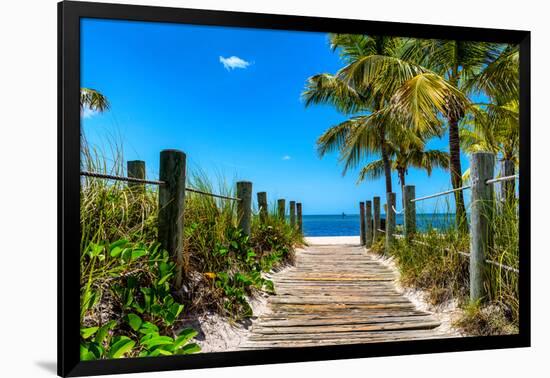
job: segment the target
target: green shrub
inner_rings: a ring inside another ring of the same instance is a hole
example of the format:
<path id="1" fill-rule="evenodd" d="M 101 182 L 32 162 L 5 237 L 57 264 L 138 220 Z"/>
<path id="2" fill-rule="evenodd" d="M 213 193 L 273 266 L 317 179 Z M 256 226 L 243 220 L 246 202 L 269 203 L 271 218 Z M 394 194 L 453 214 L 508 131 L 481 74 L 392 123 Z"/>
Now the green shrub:
<path id="1" fill-rule="evenodd" d="M 81 276 L 85 281 L 81 282 L 81 356 L 83 360 L 105 358 L 117 358 L 125 356 L 151 356 L 161 354 L 176 354 L 196 352 L 200 349 L 196 344 L 186 344 L 196 333 L 192 330 L 187 330 L 169 343 L 174 323 L 183 310 L 185 305 L 176 302 L 170 292 L 169 280 L 174 276 L 175 265 L 166 251 L 159 248 L 157 244 L 147 246 L 141 243 L 132 243 L 122 239 L 112 243 L 91 243 L 87 246 L 81 259 Z"/>

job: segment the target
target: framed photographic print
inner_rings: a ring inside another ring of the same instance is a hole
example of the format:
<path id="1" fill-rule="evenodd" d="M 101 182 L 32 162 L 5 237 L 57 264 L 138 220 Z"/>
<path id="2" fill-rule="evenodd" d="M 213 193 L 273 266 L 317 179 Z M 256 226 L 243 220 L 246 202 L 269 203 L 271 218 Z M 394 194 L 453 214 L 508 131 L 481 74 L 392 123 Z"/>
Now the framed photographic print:
<path id="1" fill-rule="evenodd" d="M 519 347 L 530 345 L 530 186 L 530 33 L 519 31 L 63 1 L 59 5 L 59 300 L 58 375 L 65 376 L 89 375 Z"/>

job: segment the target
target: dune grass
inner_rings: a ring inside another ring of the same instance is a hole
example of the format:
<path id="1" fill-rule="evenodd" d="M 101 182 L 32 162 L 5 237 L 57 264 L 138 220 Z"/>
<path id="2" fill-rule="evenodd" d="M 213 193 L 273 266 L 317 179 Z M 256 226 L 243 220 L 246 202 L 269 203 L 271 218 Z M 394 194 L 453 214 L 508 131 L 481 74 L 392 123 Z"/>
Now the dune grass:
<path id="1" fill-rule="evenodd" d="M 214 311 L 232 319 L 240 319 L 253 315 L 248 300 L 258 290 L 273 291 L 273 284 L 262 274 L 293 260 L 294 246 L 302 242 L 301 234 L 271 212 L 266 223 L 261 224 L 257 215 L 253 216 L 251 237 L 245 236 L 237 227 L 236 205 L 234 201 L 218 199 L 190 192 L 186 193 L 184 225 L 184 284 L 181 290 L 173 291 L 170 283 L 176 268 L 167 252 L 160 249 L 157 243 L 158 190 L 155 186 L 130 186 L 126 183 L 86 177 L 82 178 L 80 195 L 81 229 L 80 258 L 81 288 L 81 359 L 110 358 L 193 353 L 200 349 L 191 341 L 196 332 L 189 329 L 180 330 L 179 323 L 191 312 Z M 124 159 L 117 148 L 112 158 L 105 158 L 104 154 L 83 147 L 82 169 L 95 172 L 125 175 Z M 221 179 L 216 187 L 200 170 L 189 173 L 188 185 L 199 190 L 233 196 L 233 186 Z"/>
<path id="2" fill-rule="evenodd" d="M 478 335 L 489 335 L 517 333 L 519 322 L 519 307 L 518 274 L 494 265 L 486 264 L 485 286 L 487 294 L 483 301 L 473 303 L 469 301 L 469 257 L 464 253 L 469 253 L 470 242 L 469 235 L 459 232 L 455 227 L 437 228 L 432 225 L 425 232 L 418 232 L 412 241 L 408 241 L 403 238 L 397 238 L 389 254 L 394 257 L 401 274 L 401 280 L 404 286 L 418 288 L 426 291 L 428 301 L 435 305 L 456 299 L 464 310 L 462 318 L 455 324 L 469 334 Z M 486 259 L 517 269 L 519 260 L 518 201 L 495 204 L 492 231 L 493 242 Z M 373 251 L 385 254 L 383 238 L 373 245 Z M 444 223 L 452 225 L 454 220 L 450 219 Z M 447 208 L 448 214 L 448 203 L 443 203 Z"/>

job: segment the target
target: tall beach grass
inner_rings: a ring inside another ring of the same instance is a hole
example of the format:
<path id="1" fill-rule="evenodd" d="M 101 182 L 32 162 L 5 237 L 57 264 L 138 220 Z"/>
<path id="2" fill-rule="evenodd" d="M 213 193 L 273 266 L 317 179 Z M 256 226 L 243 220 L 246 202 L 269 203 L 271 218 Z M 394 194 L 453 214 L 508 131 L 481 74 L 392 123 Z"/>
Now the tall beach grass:
<path id="1" fill-rule="evenodd" d="M 394 257 L 401 274 L 401 281 L 406 286 L 425 290 L 429 301 L 435 305 L 456 299 L 464 311 L 463 317 L 455 324 L 471 334 L 482 335 L 517 333 L 519 322 L 519 307 L 518 274 L 495 264 L 487 264 L 484 284 L 487 294 L 483 301 L 476 303 L 469 302 L 469 259 L 470 239 L 469 234 L 461 233 L 454 227 L 437 228 L 430 225 L 426 232 L 418 232 L 412 241 L 397 237 L 392 249 L 388 252 L 384 251 L 384 242 L 380 239 L 373 247 L 374 252 L 383 253 Z M 509 267 L 518 268 L 519 259 L 518 200 L 495 203 L 492 209 L 491 244 L 487 255 L 487 259 Z M 443 200 L 437 204 L 440 213 L 446 214 L 450 218 L 443 224 L 454 225 L 454 218 L 448 200 Z M 438 224 L 442 224 L 439 217 Z"/>

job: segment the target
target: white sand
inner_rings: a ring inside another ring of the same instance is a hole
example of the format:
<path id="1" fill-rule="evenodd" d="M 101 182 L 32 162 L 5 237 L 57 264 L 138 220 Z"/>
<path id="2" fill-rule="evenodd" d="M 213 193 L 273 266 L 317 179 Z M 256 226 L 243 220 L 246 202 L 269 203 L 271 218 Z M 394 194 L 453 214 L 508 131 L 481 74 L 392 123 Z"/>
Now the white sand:
<path id="1" fill-rule="evenodd" d="M 250 319 L 237 322 L 233 322 L 215 313 L 207 313 L 200 316 L 187 319 L 182 328 L 191 327 L 200 333 L 194 340 L 200 346 L 203 353 L 237 351 L 240 345 L 248 339 L 253 320 L 258 316 L 266 312 L 267 308 L 267 294 L 261 294 L 256 297 L 249 300 L 254 316 Z"/>
<path id="2" fill-rule="evenodd" d="M 221 352 L 243 350 L 239 348 L 242 343 L 248 340 L 251 332 L 251 327 L 258 317 L 270 311 L 267 305 L 267 300 L 270 294 L 263 292 L 256 292 L 255 296 L 247 299 L 252 308 L 253 316 L 249 319 L 232 323 L 230 320 L 215 313 L 208 313 L 197 316 L 193 316 L 185 320 L 182 328 L 191 327 L 200 332 L 199 335 L 195 338 L 195 342 L 200 345 L 202 352 Z M 264 278 L 271 279 L 274 275 L 282 273 L 286 270 L 292 267 L 288 265 L 280 267 L 274 271 L 262 274 Z"/>
<path id="3" fill-rule="evenodd" d="M 360 241 L 359 236 L 332 236 L 328 237 L 305 237 L 305 240 L 308 245 L 347 245 L 345 244 L 354 245 L 359 245 Z"/>

